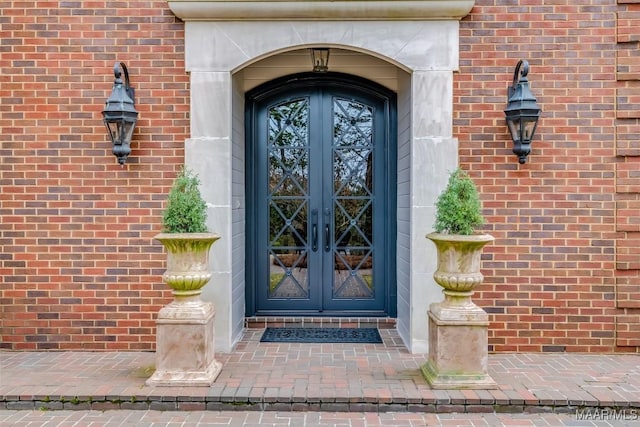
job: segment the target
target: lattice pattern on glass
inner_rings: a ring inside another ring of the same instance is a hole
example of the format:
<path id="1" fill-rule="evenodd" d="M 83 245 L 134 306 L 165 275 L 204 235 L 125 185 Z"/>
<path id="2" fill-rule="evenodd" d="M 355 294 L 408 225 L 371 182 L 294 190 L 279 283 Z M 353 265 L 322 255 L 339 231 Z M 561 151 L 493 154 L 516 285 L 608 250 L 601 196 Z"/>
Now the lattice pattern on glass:
<path id="1" fill-rule="evenodd" d="M 307 274 L 307 231 L 309 192 L 308 184 L 309 166 L 309 103 L 307 98 L 287 102 L 268 108 L 268 160 L 269 238 L 268 247 L 270 263 L 268 293 L 269 298 L 309 298 L 309 286 Z"/>
<path id="2" fill-rule="evenodd" d="M 373 164 L 373 109 L 369 106 L 347 99 L 335 98 L 333 102 L 333 157 L 334 189 L 333 200 L 335 249 L 334 254 L 334 275 L 333 298 L 374 298 L 374 285 L 372 272 L 373 258 Z"/>

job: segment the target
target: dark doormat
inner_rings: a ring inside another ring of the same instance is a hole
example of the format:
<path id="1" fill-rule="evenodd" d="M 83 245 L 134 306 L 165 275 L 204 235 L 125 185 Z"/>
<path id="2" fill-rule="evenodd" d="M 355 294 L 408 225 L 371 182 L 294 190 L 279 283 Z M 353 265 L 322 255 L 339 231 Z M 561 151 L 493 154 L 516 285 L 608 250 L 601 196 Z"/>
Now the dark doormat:
<path id="1" fill-rule="evenodd" d="M 383 342 L 377 328 L 278 328 L 268 327 L 262 336 L 261 342 L 305 343 L 381 343 Z"/>

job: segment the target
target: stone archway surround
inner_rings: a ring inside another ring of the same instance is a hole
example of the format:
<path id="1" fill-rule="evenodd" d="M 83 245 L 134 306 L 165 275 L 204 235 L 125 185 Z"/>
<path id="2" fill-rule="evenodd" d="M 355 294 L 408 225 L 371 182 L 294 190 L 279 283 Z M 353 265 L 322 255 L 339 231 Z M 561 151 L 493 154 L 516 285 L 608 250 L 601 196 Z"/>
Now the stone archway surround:
<path id="1" fill-rule="evenodd" d="M 209 228 L 223 236 L 211 253 L 213 277 L 203 293 L 203 299 L 214 302 L 216 309 L 216 347 L 218 351 L 230 351 L 241 336 L 244 324 L 245 253 L 244 144 L 244 68 L 257 61 L 287 51 L 313 46 L 329 46 L 369 54 L 395 65 L 398 70 L 398 142 L 397 329 L 411 352 L 422 353 L 427 352 L 427 311 L 429 304 L 441 300 L 440 290 L 433 280 L 436 252 L 424 236 L 432 230 L 436 199 L 458 161 L 457 139 L 452 136 L 453 73 L 458 67 L 458 20 L 470 11 L 475 2 L 438 0 L 373 2 L 333 1 L 230 2 L 173 0 L 168 2 L 173 12 L 185 22 L 185 70 L 190 73 L 191 124 L 190 137 L 185 143 L 185 164 L 201 175 L 203 195 L 209 204 Z"/>

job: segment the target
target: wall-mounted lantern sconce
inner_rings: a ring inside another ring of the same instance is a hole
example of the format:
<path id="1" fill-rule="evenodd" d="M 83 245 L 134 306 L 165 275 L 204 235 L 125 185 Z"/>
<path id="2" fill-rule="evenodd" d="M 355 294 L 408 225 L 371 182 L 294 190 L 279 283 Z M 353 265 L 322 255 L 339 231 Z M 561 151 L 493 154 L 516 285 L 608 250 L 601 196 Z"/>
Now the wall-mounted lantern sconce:
<path id="1" fill-rule="evenodd" d="M 131 152 L 130 145 L 138 114 L 134 106 L 134 90 L 130 85 L 128 71 L 125 64 L 116 62 L 113 69 L 115 78 L 111 94 L 105 104 L 105 109 L 102 111 L 104 123 L 107 129 L 113 145 L 112 152 L 117 158 L 119 164 L 124 165 L 128 156 Z M 125 79 L 124 84 L 121 78 L 121 69 L 124 74 Z"/>
<path id="2" fill-rule="evenodd" d="M 529 71 L 529 63 L 525 60 L 520 60 L 517 65 L 514 73 L 512 86 L 508 87 L 508 103 L 506 109 L 504 110 L 509 131 L 514 144 L 513 152 L 517 155 L 520 164 L 524 164 L 531 150 L 531 142 L 535 133 L 539 117 L 542 109 L 537 105 L 535 97 L 530 90 L 527 75 Z"/>
<path id="3" fill-rule="evenodd" d="M 313 67 L 313 72 L 328 72 L 329 52 L 329 48 L 311 48 L 311 55 Z"/>

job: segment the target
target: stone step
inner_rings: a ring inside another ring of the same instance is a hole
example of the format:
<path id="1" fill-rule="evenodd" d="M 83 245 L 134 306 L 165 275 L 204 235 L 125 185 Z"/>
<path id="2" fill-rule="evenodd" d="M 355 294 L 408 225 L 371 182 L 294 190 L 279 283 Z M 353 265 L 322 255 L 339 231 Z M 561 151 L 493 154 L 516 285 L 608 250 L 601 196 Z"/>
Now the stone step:
<path id="1" fill-rule="evenodd" d="M 326 327 L 349 328 L 365 328 L 394 329 L 396 325 L 396 319 L 385 317 L 283 317 L 259 316 L 245 317 L 245 327 L 251 329 L 263 329 L 267 327 Z"/>

